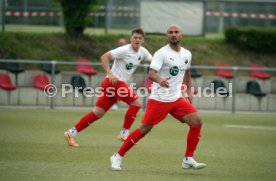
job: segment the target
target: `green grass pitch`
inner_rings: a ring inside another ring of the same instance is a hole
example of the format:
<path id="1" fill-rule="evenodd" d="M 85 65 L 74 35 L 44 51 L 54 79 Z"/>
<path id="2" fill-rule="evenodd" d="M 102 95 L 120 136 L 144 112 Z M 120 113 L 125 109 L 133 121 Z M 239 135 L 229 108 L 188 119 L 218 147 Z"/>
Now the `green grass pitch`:
<path id="1" fill-rule="evenodd" d="M 181 124 L 169 116 L 157 126 L 129 152 L 126 155 L 123 161 L 121 172 L 111 171 L 109 158 L 119 148 L 121 144 L 116 137 L 122 125 L 124 113 L 123 111 L 110 111 L 100 120 L 82 132 L 77 137 L 77 141 L 80 145 L 79 149 L 68 147 L 63 136 L 63 132 L 74 125 L 89 110 L 75 110 L 13 109 L 0 108 L 0 181 L 20 180 L 33 181 L 69 181 L 80 181 L 84 180 L 95 181 L 155 181 L 172 181 L 177 180 L 194 181 L 205 180 L 203 181 L 239 180 L 243 181 L 264 180 L 270 181 L 276 179 L 276 115 L 261 113 L 238 113 L 234 115 L 227 113 L 200 113 L 204 123 L 201 141 L 195 155 L 197 160 L 208 164 L 207 168 L 202 170 L 185 170 L 181 168 L 181 163 L 185 149 L 188 126 Z M 131 130 L 139 126 L 142 115 L 141 110 Z M 249 129 L 225 127 L 225 125 L 247 125 Z"/>

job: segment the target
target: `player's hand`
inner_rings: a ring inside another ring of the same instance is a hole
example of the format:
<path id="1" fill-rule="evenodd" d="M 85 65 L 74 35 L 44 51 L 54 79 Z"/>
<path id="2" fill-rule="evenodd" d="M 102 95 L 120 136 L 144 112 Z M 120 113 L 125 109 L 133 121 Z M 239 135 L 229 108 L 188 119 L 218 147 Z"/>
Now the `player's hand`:
<path id="1" fill-rule="evenodd" d="M 193 99 L 192 95 L 189 95 L 187 98 L 187 99 L 192 105 L 192 97 Z"/>
<path id="2" fill-rule="evenodd" d="M 118 79 L 114 74 L 109 74 L 108 77 L 111 84 L 114 85 L 117 83 Z"/>
<path id="3" fill-rule="evenodd" d="M 167 81 L 171 78 L 169 76 L 168 78 L 162 79 L 161 79 L 160 83 L 159 83 L 161 87 L 163 87 L 168 88 L 169 86 L 169 82 Z"/>

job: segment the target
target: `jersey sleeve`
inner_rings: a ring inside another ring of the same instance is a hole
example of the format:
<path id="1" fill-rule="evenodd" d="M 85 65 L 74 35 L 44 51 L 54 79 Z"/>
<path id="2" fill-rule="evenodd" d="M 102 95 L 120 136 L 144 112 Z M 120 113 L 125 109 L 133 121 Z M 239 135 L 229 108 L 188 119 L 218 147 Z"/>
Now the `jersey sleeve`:
<path id="1" fill-rule="evenodd" d="M 126 50 L 125 52 L 125 47 L 123 46 L 124 47 L 119 47 L 110 51 L 112 59 L 115 60 L 115 59 L 118 60 L 123 59 L 124 55 L 125 57 Z"/>
<path id="2" fill-rule="evenodd" d="M 160 50 L 156 52 L 153 57 L 152 61 L 150 65 L 150 68 L 155 69 L 153 70 L 159 71 L 162 66 L 164 61 L 164 56 L 163 54 Z"/>

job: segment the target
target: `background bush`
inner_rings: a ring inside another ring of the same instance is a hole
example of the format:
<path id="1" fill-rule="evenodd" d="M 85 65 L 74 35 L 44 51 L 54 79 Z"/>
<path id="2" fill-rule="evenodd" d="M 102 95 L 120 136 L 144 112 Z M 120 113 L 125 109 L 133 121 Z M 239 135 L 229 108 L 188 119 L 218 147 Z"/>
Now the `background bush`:
<path id="1" fill-rule="evenodd" d="M 225 37 L 227 42 L 231 43 L 240 48 L 243 49 L 250 51 L 258 52 L 263 53 L 276 53 L 276 29 L 268 29 L 248 28 L 227 28 L 225 31 Z"/>

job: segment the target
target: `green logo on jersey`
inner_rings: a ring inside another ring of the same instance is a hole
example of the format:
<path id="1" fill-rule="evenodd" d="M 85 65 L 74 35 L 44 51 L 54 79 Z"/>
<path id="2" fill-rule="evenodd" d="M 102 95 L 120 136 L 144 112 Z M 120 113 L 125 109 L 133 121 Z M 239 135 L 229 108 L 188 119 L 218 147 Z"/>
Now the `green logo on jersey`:
<path id="1" fill-rule="evenodd" d="M 133 68 L 133 63 L 130 63 L 126 64 L 126 69 L 129 70 Z"/>
<path id="2" fill-rule="evenodd" d="M 179 72 L 179 68 L 176 66 L 172 66 L 174 67 L 171 67 L 169 71 L 172 76 L 176 76 Z"/>

